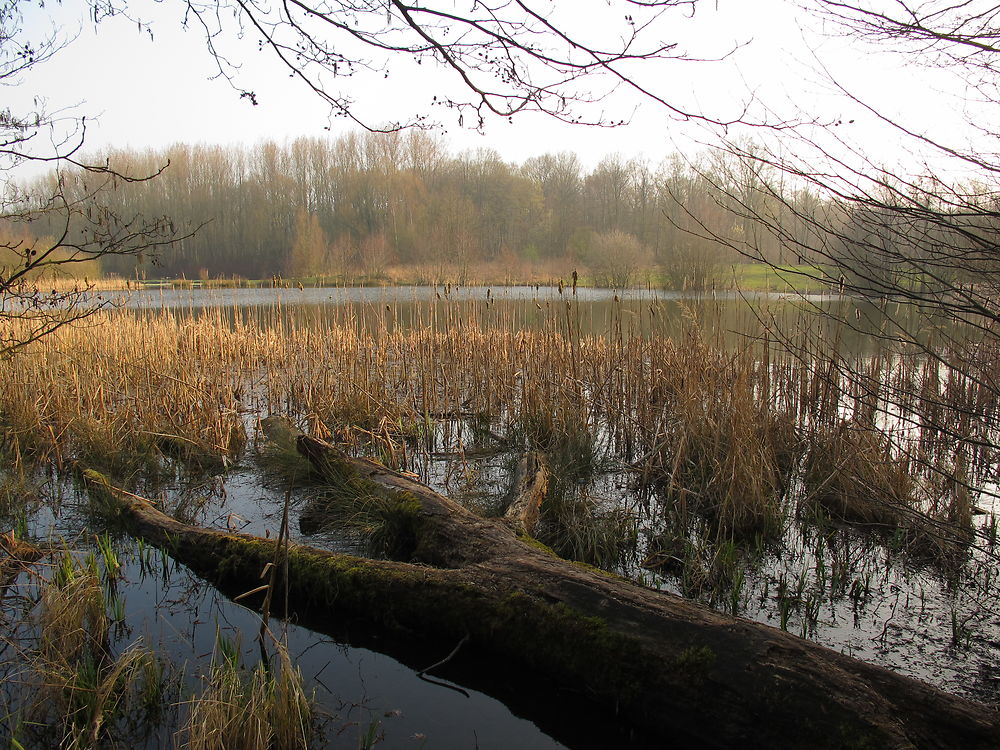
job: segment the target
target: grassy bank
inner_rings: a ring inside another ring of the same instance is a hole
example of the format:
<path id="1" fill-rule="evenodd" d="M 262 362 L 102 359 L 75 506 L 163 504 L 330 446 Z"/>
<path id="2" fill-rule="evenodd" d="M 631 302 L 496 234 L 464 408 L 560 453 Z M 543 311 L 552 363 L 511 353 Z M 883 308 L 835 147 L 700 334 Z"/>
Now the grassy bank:
<path id="1" fill-rule="evenodd" d="M 722 275 L 724 280 L 731 279 L 731 287 L 747 291 L 818 293 L 830 291 L 831 286 L 823 281 L 825 275 L 822 269 L 815 266 L 803 265 L 771 266 L 759 263 L 749 263 L 733 266 Z"/>

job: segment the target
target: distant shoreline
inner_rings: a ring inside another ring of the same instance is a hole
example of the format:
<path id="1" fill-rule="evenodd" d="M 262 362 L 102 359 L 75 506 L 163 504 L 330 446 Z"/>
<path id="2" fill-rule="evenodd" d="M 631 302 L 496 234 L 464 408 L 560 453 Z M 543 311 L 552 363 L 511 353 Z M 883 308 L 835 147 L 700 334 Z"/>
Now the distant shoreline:
<path id="1" fill-rule="evenodd" d="M 383 275 L 348 277 L 342 275 L 314 276 L 300 278 L 277 276 L 261 279 L 247 279 L 239 277 L 205 278 L 190 279 L 185 277 L 133 279 L 111 276 L 98 279 L 60 279 L 55 287 L 91 286 L 95 291 L 124 291 L 136 289 L 173 289 L 278 288 L 400 287 L 419 286 L 448 287 L 458 286 L 553 287 L 573 287 L 571 268 L 564 277 L 538 276 L 502 278 L 459 271 L 441 273 L 431 278 L 421 273 L 407 274 L 404 267 Z M 664 274 L 656 268 L 639 274 L 641 281 L 625 288 L 701 292 L 726 291 L 812 293 L 830 291 L 831 285 L 820 280 L 825 274 L 821 268 L 806 266 L 773 267 L 760 263 L 733 266 L 720 270 L 708 283 L 694 287 L 686 287 L 668 283 Z M 596 283 L 583 272 L 575 284 L 581 288 L 614 288 L 607 285 Z"/>

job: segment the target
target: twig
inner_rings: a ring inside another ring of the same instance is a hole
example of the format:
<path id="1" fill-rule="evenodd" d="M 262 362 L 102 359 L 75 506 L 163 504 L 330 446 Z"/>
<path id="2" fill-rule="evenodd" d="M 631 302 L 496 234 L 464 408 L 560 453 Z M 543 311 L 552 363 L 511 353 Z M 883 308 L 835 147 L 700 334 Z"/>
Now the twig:
<path id="1" fill-rule="evenodd" d="M 423 677 L 428 672 L 436 668 L 447 664 L 457 653 L 464 644 L 471 638 L 467 632 L 452 651 L 442 660 L 422 670 L 417 673 L 418 677 Z"/>

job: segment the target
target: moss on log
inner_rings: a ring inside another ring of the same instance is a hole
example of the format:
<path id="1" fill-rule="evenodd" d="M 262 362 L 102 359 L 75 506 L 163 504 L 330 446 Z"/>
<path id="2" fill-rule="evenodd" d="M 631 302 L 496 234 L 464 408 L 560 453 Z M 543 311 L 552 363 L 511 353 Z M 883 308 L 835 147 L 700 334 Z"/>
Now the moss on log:
<path id="1" fill-rule="evenodd" d="M 293 544 L 287 549 L 287 597 L 294 612 L 315 621 L 337 619 L 408 637 L 469 638 L 469 649 L 523 667 L 527 681 L 540 674 L 587 697 L 669 744 L 684 734 L 709 747 L 908 748 L 996 748 L 1000 742 L 1000 719 L 996 711 L 760 624 L 727 616 L 671 595 L 651 590 L 560 559 L 536 545 L 523 542 L 503 523 L 484 520 L 419 483 L 371 462 L 349 458 L 324 442 L 300 435 L 298 447 L 330 481 L 346 482 L 362 492 L 387 492 L 411 517 L 414 543 L 405 560 L 371 560 Z M 258 587 L 262 568 L 279 554 L 275 541 L 190 526 L 164 515 L 145 500 L 112 487 L 103 477 L 86 474 L 87 485 L 138 534 L 230 593 Z"/>

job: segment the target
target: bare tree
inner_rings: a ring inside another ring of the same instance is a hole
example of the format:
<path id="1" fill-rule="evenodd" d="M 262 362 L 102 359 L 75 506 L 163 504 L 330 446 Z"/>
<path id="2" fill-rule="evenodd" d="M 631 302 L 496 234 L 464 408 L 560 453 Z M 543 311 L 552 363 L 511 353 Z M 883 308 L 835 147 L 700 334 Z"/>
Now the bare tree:
<path id="1" fill-rule="evenodd" d="M 911 66 L 947 69 L 972 105 L 964 133 L 950 133 L 950 139 L 935 137 L 920 122 L 904 122 L 882 112 L 875 103 L 862 100 L 831 79 L 845 97 L 914 147 L 912 168 L 888 167 L 838 134 L 841 121 L 817 135 L 789 130 L 780 149 L 729 140 L 724 147 L 735 159 L 736 168 L 760 173 L 754 193 L 791 212 L 786 223 L 741 194 L 736 196 L 733 212 L 775 234 L 784 248 L 818 263 L 815 273 L 838 289 L 885 302 L 903 302 L 990 333 L 998 321 L 997 292 L 1000 288 L 1000 250 L 998 246 L 1000 192 L 995 179 L 1000 170 L 999 133 L 980 117 L 1000 104 L 1000 76 L 996 67 L 1000 59 L 1000 7 L 988 2 L 951 3 L 944 0 L 895 1 L 890 3 L 809 0 L 804 7 L 835 24 L 834 29 L 855 39 L 895 48 Z M 789 200 L 789 185 L 825 198 L 823 209 L 806 213 Z M 760 242 L 747 238 L 738 245 L 745 254 L 761 258 Z M 794 236 L 787 229 L 794 222 L 809 229 Z"/>
<path id="2" fill-rule="evenodd" d="M 598 285 L 620 289 L 626 289 L 633 285 L 640 270 L 652 266 L 652 253 L 635 235 L 619 230 L 611 230 L 606 232 L 594 233 L 583 259 L 591 270 Z"/>
<path id="3" fill-rule="evenodd" d="M 839 300 L 806 300 L 813 310 L 835 323 L 834 330 L 859 333 L 886 346 L 889 369 L 873 366 L 871 358 L 843 356 L 836 339 L 824 342 L 832 385 L 843 399 L 830 415 L 839 426 L 892 438 L 893 455 L 907 461 L 933 499 L 924 505 L 925 521 L 942 533 L 953 515 L 971 533 L 971 503 L 997 496 L 995 467 L 1000 451 L 997 405 L 1000 399 L 1000 159 L 991 119 L 980 119 L 999 104 L 1000 8 L 989 2 L 936 0 L 865 2 L 812 0 L 802 4 L 860 44 L 867 40 L 897 50 L 911 66 L 924 66 L 954 77 L 971 100 L 966 128 L 936 135 L 922 123 L 904 121 L 855 95 L 831 76 L 829 82 L 851 103 L 911 147 L 914 156 L 909 165 L 887 166 L 843 134 L 848 124 L 836 120 L 827 127 L 784 131 L 782 139 L 723 139 L 721 169 L 701 171 L 702 178 L 712 181 L 734 219 L 727 224 L 699 219 L 690 230 L 756 261 L 778 267 L 778 258 L 796 258 L 797 266 L 782 271 L 822 282 Z M 777 327 L 771 332 L 794 356 L 814 356 Z M 938 502 L 944 493 L 952 499 L 943 506 Z"/>
<path id="4" fill-rule="evenodd" d="M 86 162 L 79 155 L 85 141 L 86 123 L 84 117 L 52 116 L 40 106 L 29 112 L 0 111 L 0 316 L 0 355 L 8 354 L 70 322 L 87 316 L 109 305 L 86 280 L 60 284 L 65 278 L 74 279 L 73 269 L 92 268 L 105 256 L 149 254 L 171 243 L 178 234 L 170 220 L 121 213 L 104 199 L 124 183 L 152 178 L 157 172 L 137 178 L 112 169 L 109 165 Z M 21 86 L 22 77 L 57 54 L 64 44 L 53 34 L 35 40 L 23 29 L 19 0 L 1 0 L 0 5 L 0 87 Z M 51 165 L 56 169 L 50 179 L 39 181 L 30 189 L 14 180 L 18 167 L 31 163 Z"/>
<path id="5" fill-rule="evenodd" d="M 698 0 L 621 0 L 608 6 L 609 28 L 573 33 L 581 9 L 548 2 L 518 0 L 474 1 L 460 5 L 444 0 L 429 2 L 330 0 L 322 2 L 300 0 L 271 4 L 240 0 L 184 0 L 186 25 L 200 29 L 222 77 L 230 80 L 244 98 L 256 103 L 257 94 L 241 82 L 238 65 L 226 58 L 225 43 L 235 35 L 249 35 L 270 51 L 289 74 L 329 105 L 333 116 L 348 118 L 367 128 L 374 128 L 365 111 L 365 104 L 346 93 L 341 79 L 372 72 L 389 76 L 394 62 L 402 58 L 437 65 L 450 72 L 455 87 L 435 93 L 432 103 L 455 112 L 460 125 L 482 127 L 487 116 L 509 117 L 526 112 L 539 112 L 566 122 L 614 126 L 624 120 L 606 116 L 593 106 L 616 88 L 628 89 L 656 102 L 680 119 L 705 116 L 643 85 L 634 74 L 637 62 L 690 59 L 674 41 L 663 42 L 656 27 L 665 15 L 672 19 L 693 13 Z M 431 115 L 419 112 L 377 128 L 388 130 L 430 123 Z M 111 13 L 129 10 L 125 1 Z M 97 6 L 111 5 L 110 0 L 99 0 Z"/>

